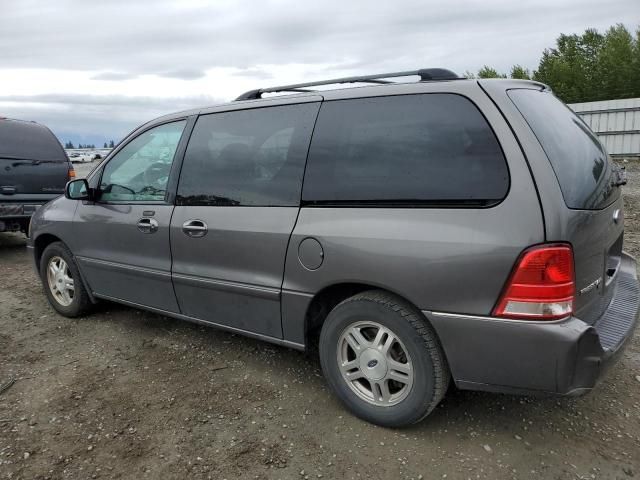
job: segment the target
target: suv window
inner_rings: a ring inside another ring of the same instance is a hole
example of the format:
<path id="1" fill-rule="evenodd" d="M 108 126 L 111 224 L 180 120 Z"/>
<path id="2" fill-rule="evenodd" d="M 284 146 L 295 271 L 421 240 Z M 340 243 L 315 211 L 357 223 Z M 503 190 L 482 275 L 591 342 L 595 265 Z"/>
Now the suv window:
<path id="1" fill-rule="evenodd" d="M 612 203 L 615 198 L 615 189 L 611 182 L 612 171 L 606 151 L 598 139 L 584 122 L 550 92 L 530 89 L 512 89 L 507 92 L 539 141 L 551 164 L 559 183 L 566 205 L 574 209 L 600 209 Z"/>
<path id="2" fill-rule="evenodd" d="M 198 118 L 185 154 L 178 190 L 177 205 L 238 206 L 299 206 L 303 171 L 314 121 L 318 110 L 318 102 L 203 115 Z"/>
<path id="3" fill-rule="evenodd" d="M 168 179 L 176 150 L 186 123 L 187 122 L 184 120 L 161 125 L 147 130 L 132 140 L 119 151 L 107 164 L 104 168 L 100 185 L 100 200 L 117 202 L 136 201 L 164 201 Z"/>
<path id="4" fill-rule="evenodd" d="M 308 203 L 332 204 L 379 204 L 489 205 L 497 203 L 506 196 L 509 186 L 508 168 L 501 149 L 493 132 L 476 106 L 465 97 L 453 94 L 420 94 L 333 101 L 324 103 L 321 109 L 310 150 L 302 200 Z"/>

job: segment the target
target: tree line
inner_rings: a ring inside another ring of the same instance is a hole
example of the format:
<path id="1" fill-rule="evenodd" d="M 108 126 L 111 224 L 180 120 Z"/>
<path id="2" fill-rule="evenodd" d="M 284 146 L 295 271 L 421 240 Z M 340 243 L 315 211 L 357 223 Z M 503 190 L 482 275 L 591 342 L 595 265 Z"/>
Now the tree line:
<path id="1" fill-rule="evenodd" d="M 79 143 L 76 148 L 76 145 L 75 147 L 72 141 L 67 141 L 64 145 L 65 150 L 66 149 L 94 149 L 96 148 L 95 144 L 83 144 Z M 110 140 L 110 142 L 104 142 L 103 148 L 114 148 L 114 140 Z"/>
<path id="2" fill-rule="evenodd" d="M 512 67 L 508 75 L 486 65 L 475 74 L 466 71 L 466 78 L 502 78 L 529 79 L 541 82 L 550 86 L 557 96 L 567 103 L 574 103 L 640 97 L 640 26 L 633 35 L 622 23 L 609 28 L 604 34 L 594 29 L 586 29 L 583 34 L 561 35 L 556 39 L 556 47 L 544 49 L 537 69 L 532 72 L 518 63 Z"/>

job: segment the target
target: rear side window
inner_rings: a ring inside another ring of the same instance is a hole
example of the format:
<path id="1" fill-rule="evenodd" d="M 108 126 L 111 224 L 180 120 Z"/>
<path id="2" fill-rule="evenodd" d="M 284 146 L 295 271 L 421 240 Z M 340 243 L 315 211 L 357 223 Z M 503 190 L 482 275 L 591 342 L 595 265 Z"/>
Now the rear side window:
<path id="1" fill-rule="evenodd" d="M 65 153 L 57 139 L 50 130 L 43 126 L 35 123 L 16 120 L 6 120 L 0 119 L 0 158 L 13 159 L 20 159 L 44 161 L 66 162 L 67 158 Z"/>
<path id="2" fill-rule="evenodd" d="M 243 206 L 298 206 L 305 162 L 312 130 L 318 109 L 318 102 L 220 113 L 201 116 L 197 121 L 185 154 L 178 190 L 177 201 L 179 205 Z"/>
<path id="3" fill-rule="evenodd" d="M 495 135 L 476 106 L 467 98 L 453 94 L 423 94 L 334 101 L 324 103 L 319 115 L 310 150 L 302 199 L 308 204 L 379 204 L 456 205 L 485 206 L 497 203 L 506 196 L 509 186 L 508 167 Z"/>
<path id="4" fill-rule="evenodd" d="M 523 116 L 543 148 L 551 164 L 559 183 L 567 207 L 574 209 L 601 209 L 612 203 L 616 197 L 615 192 L 619 189 L 613 188 L 611 179 L 612 171 L 606 151 L 598 139 L 584 122 L 550 92 L 530 89 L 513 89 L 508 91 L 509 96 Z"/>

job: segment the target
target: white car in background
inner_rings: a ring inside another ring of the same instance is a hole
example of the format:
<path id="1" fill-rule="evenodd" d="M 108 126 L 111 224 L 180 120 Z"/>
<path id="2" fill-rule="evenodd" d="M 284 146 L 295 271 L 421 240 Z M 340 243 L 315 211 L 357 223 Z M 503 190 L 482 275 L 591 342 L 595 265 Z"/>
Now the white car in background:
<path id="1" fill-rule="evenodd" d="M 72 163 L 89 163 L 94 160 L 102 158 L 100 154 L 94 151 L 83 152 L 73 151 L 68 153 L 69 158 Z"/>

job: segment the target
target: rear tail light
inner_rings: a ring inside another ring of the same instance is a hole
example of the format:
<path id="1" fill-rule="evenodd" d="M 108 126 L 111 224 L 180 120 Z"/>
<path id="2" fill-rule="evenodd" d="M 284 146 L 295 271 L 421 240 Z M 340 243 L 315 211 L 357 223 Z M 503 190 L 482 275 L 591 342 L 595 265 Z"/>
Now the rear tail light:
<path id="1" fill-rule="evenodd" d="M 532 247 L 526 250 L 521 254 L 504 289 L 503 293 L 493 312 L 494 316 L 514 319 L 535 320 L 554 320 L 570 316 L 573 312 L 573 306 L 575 291 L 575 279 L 573 255 L 571 247 L 565 244 L 549 244 Z"/>
<path id="2" fill-rule="evenodd" d="M 76 173 L 73 167 L 70 167 L 68 170 L 68 179 L 71 180 L 75 178 L 76 177 Z"/>

